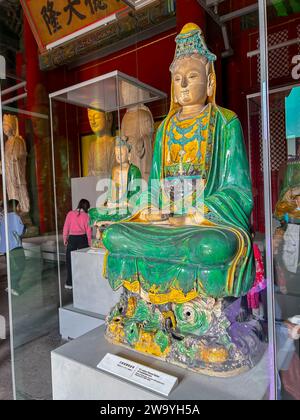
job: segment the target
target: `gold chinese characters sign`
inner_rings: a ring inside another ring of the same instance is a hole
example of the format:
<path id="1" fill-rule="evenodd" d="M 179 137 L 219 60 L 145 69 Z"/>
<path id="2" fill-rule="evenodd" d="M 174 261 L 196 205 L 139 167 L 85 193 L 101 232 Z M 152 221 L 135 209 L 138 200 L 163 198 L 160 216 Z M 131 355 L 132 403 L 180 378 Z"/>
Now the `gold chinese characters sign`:
<path id="1" fill-rule="evenodd" d="M 21 4 L 30 24 L 35 37 L 42 53 L 48 46 L 98 22 L 128 7 L 123 1 L 119 0 L 44 0 L 40 1 L 32 0 L 21 0 Z"/>

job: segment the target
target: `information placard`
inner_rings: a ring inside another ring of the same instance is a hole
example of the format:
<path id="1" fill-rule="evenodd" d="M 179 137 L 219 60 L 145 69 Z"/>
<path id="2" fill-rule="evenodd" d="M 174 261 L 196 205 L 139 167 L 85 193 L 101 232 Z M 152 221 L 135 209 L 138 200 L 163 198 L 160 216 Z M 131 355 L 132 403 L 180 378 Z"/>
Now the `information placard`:
<path id="1" fill-rule="evenodd" d="M 39 0 L 21 0 L 21 4 L 28 20 L 41 52 L 45 51 L 47 47 L 69 41 L 82 34 L 99 26 L 101 22 L 105 24 L 115 19 L 116 14 L 126 9 L 129 6 L 121 0 Z"/>
<path id="2" fill-rule="evenodd" d="M 99 364 L 97 367 L 101 370 L 142 387 L 154 392 L 163 396 L 168 397 L 178 383 L 178 378 L 147 367 L 142 365 L 109 353 L 108 353 Z"/>

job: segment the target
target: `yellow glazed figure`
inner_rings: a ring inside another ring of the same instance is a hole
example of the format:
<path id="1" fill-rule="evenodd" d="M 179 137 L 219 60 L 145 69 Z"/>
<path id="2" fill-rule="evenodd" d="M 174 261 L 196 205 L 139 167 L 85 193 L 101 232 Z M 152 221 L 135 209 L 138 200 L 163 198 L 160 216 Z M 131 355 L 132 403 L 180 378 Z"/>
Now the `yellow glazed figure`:
<path id="1" fill-rule="evenodd" d="M 100 176 L 103 178 L 109 178 L 111 173 L 112 168 L 114 161 L 114 137 L 112 137 L 111 132 L 113 120 L 112 114 L 108 113 L 109 114 L 93 109 L 89 109 L 88 114 L 89 122 L 92 129 L 96 136 L 95 141 L 91 144 L 89 152 L 88 169 L 88 176 Z"/>
<path id="2" fill-rule="evenodd" d="M 284 179 L 280 194 L 280 197 L 275 209 L 275 217 L 283 223 L 284 222 L 291 224 L 300 224 L 300 161 L 299 156 L 292 158 L 288 161 L 287 165 Z"/>

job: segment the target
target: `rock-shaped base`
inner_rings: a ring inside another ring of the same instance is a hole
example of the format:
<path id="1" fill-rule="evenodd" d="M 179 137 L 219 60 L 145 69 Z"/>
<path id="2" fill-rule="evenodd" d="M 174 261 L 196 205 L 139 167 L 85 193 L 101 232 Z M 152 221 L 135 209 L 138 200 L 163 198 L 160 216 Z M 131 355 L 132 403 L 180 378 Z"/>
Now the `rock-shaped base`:
<path id="1" fill-rule="evenodd" d="M 231 301 L 200 297 L 187 303 L 182 304 L 154 305 L 144 300 L 138 295 L 124 291 L 121 299 L 107 319 L 106 337 L 109 342 L 129 348 L 161 359 L 173 364 L 210 376 L 224 377 L 235 376 L 252 368 L 259 362 L 266 349 L 266 345 L 262 339 L 262 330 L 258 321 L 253 320 L 243 323 L 237 322 L 240 306 L 240 300 Z"/>

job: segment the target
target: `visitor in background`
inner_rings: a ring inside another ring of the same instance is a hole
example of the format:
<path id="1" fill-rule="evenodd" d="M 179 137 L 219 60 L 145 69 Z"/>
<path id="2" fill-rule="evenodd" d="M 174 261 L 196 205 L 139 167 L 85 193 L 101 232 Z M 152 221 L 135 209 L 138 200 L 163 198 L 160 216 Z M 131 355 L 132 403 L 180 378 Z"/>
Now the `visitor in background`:
<path id="1" fill-rule="evenodd" d="M 7 259 L 7 264 L 10 263 L 11 292 L 14 296 L 20 296 L 20 283 L 25 267 L 25 253 L 22 244 L 22 236 L 25 231 L 25 227 L 19 215 L 19 202 L 16 200 L 10 200 L 8 203 L 8 234 L 9 256 L 9 262 Z M 0 253 L 7 255 L 8 252 L 6 244 L 5 219 L 3 216 L 0 221 Z"/>
<path id="2" fill-rule="evenodd" d="M 1 222 L 4 217 L 4 210 L 3 201 L 0 201 L 0 224 Z"/>
<path id="3" fill-rule="evenodd" d="M 82 199 L 79 204 L 77 209 L 69 212 L 66 218 L 63 231 L 64 244 L 67 248 L 66 256 L 67 270 L 67 279 L 66 283 L 65 288 L 71 290 L 73 286 L 72 275 L 71 252 L 81 249 L 87 248 L 91 246 L 92 230 L 89 224 L 89 217 L 88 212 L 90 208 L 90 204 L 88 200 Z"/>

